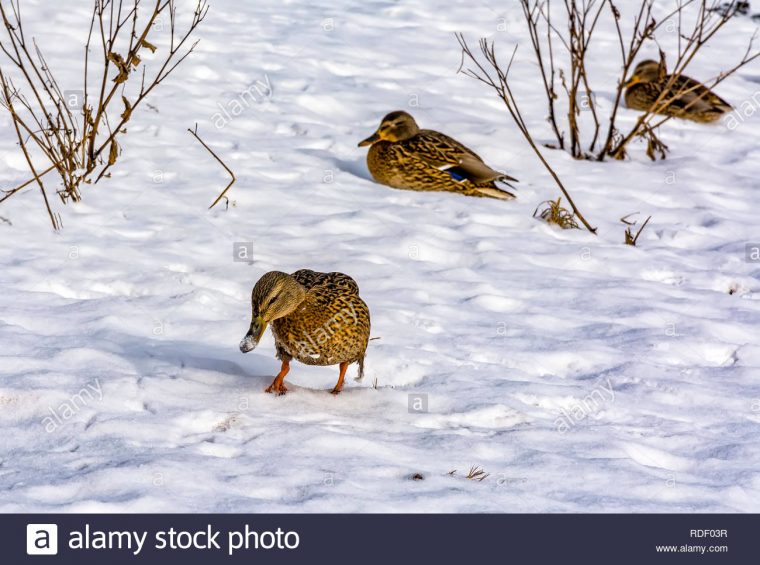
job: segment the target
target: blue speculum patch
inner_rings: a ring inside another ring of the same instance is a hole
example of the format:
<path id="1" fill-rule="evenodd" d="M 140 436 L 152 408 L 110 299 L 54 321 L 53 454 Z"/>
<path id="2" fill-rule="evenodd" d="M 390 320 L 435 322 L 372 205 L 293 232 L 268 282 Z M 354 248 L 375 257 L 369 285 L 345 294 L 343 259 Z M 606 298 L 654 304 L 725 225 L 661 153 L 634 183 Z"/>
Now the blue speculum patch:
<path id="1" fill-rule="evenodd" d="M 466 177 L 463 173 L 458 167 L 452 167 L 444 171 L 451 175 L 453 179 L 459 182 L 466 180 Z"/>

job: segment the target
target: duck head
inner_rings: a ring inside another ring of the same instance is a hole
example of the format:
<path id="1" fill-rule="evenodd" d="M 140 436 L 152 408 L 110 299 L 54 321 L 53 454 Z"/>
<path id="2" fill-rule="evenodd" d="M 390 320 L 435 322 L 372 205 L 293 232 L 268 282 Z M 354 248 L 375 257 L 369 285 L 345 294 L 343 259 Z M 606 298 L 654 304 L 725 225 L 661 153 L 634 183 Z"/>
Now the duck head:
<path id="1" fill-rule="evenodd" d="M 395 111 L 388 114 L 383 118 L 379 127 L 373 134 L 359 143 L 359 147 L 370 145 L 382 140 L 393 142 L 402 141 L 410 138 L 417 134 L 420 129 L 414 119 L 409 113 L 402 111 Z"/>
<path id="2" fill-rule="evenodd" d="M 653 82 L 665 77 L 666 71 L 665 66 L 657 61 L 651 60 L 646 60 L 639 63 L 635 68 L 632 76 L 624 83 L 624 87 L 627 88 L 636 84 L 641 83 Z"/>
<path id="3" fill-rule="evenodd" d="M 268 324 L 273 320 L 286 316 L 294 311 L 304 300 L 306 293 L 306 289 L 288 274 L 277 271 L 272 271 L 263 275 L 255 285 L 252 291 L 252 321 L 248 332 L 240 343 L 240 350 L 244 353 L 251 351 L 257 346 Z"/>

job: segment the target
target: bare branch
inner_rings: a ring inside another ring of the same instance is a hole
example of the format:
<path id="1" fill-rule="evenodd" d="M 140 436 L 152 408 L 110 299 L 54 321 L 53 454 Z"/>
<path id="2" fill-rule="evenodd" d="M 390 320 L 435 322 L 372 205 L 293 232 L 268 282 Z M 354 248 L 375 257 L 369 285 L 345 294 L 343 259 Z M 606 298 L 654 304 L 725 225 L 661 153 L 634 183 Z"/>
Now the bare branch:
<path id="1" fill-rule="evenodd" d="M 493 89 L 505 105 L 514 122 L 564 195 L 575 214 L 588 231 L 596 234 L 596 229 L 589 224 L 575 204 L 569 193 L 554 169 L 548 163 L 533 139 L 523 118 L 516 100 L 512 92 L 509 80 L 509 71 L 515 56 L 516 48 L 505 71 L 498 61 L 493 42 L 489 43 L 485 38 L 479 41 L 481 53 L 486 63 L 481 62 L 479 57 L 474 54 L 461 34 L 457 34 L 457 39 L 462 49 L 462 65 L 459 71 L 481 82 Z M 473 64 L 475 68 L 464 68 L 465 58 Z"/>
<path id="2" fill-rule="evenodd" d="M 95 183 L 109 175 L 120 154 L 119 140 L 135 110 L 196 48 L 197 40 L 188 46 L 189 40 L 208 13 L 207 0 L 198 0 L 189 22 L 182 33 L 177 30 L 175 0 L 154 0 L 148 8 L 142 4 L 147 0 L 95 0 L 85 45 L 82 92 L 84 96 L 76 110 L 68 104 L 51 68 L 35 41 L 28 43 L 25 37 L 18 0 L 0 0 L 0 11 L 5 35 L 0 37 L 0 50 L 18 78 L 19 87 L 15 86 L 11 77 L 0 67 L 2 82 L 0 105 L 11 114 L 32 178 L 12 189 L 0 191 L 0 203 L 34 183 L 40 187 L 55 228 L 61 226 L 50 208 L 42 177 L 55 170 L 63 187 L 57 192 L 63 202 L 80 200 L 80 185 Z M 148 65 L 142 61 L 146 51 L 158 52 L 157 47 L 151 42 L 157 19 L 166 12 L 170 21 L 169 48 Z M 128 95 L 126 85 L 136 82 L 140 85 L 137 94 Z M 90 80 L 93 74 L 98 74 L 93 101 L 88 97 L 93 90 Z M 28 146 L 40 149 L 32 154 Z M 142 73 L 133 73 L 142 64 Z M 145 73 L 148 66 L 155 72 Z M 40 156 L 44 161 L 35 165 Z M 130 82 L 134 75 L 141 77 Z"/>

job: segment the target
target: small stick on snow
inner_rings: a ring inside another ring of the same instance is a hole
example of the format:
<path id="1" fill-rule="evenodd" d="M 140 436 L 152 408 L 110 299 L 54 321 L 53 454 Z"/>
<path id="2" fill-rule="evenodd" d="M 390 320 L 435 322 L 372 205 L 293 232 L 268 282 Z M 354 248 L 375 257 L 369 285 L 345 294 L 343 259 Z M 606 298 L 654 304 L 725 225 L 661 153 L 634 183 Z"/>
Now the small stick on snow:
<path id="1" fill-rule="evenodd" d="M 217 154 L 203 141 L 197 133 L 197 125 L 196 123 L 195 130 L 188 128 L 188 132 L 196 138 L 201 144 L 222 166 L 231 176 L 231 180 L 229 183 L 209 207 L 209 209 L 213 208 L 222 198 L 224 198 L 227 192 L 236 181 L 236 178 L 233 172 Z"/>

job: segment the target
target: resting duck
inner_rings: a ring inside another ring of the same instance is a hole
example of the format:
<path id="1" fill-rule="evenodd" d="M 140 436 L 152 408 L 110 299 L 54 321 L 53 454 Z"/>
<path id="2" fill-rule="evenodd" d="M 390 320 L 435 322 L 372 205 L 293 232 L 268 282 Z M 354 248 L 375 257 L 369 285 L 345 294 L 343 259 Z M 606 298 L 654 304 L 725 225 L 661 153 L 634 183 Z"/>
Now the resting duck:
<path id="1" fill-rule="evenodd" d="M 266 391 L 280 395 L 288 391 L 283 381 L 289 370 L 290 360 L 295 359 L 307 365 L 339 365 L 339 377 L 332 394 L 341 393 L 348 364 L 357 362 L 359 366 L 358 379 L 363 377 L 364 360 L 370 333 L 370 319 L 368 307 L 360 297 L 357 283 L 349 276 L 338 272 L 324 273 L 303 269 L 290 275 L 276 271 L 267 272 L 258 280 L 252 291 L 252 321 L 248 332 L 240 343 L 240 351 L 247 353 L 256 347 L 268 324 L 271 324 L 278 359 L 282 361 L 281 370 Z"/>
<path id="2" fill-rule="evenodd" d="M 729 104 L 711 91 L 708 87 L 689 77 L 681 75 L 672 84 L 660 102 L 671 101 L 655 113 L 657 113 L 702 123 L 714 122 L 733 109 Z M 625 82 L 625 100 L 628 107 L 637 110 L 648 111 L 657 100 L 673 75 L 668 75 L 664 65 L 652 60 L 644 60 L 637 65 L 631 78 Z"/>
<path id="3" fill-rule="evenodd" d="M 385 116 L 376 132 L 359 143 L 360 147 L 370 145 L 367 160 L 369 171 L 377 182 L 394 188 L 421 191 L 444 191 L 478 197 L 488 197 L 505 200 L 515 198 L 514 194 L 496 186 L 496 182 L 518 181 L 512 177 L 488 167 L 479 156 L 462 144 L 442 133 L 432 130 L 420 129 L 412 116 L 405 111 L 394 111 Z"/>

